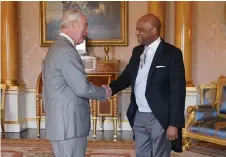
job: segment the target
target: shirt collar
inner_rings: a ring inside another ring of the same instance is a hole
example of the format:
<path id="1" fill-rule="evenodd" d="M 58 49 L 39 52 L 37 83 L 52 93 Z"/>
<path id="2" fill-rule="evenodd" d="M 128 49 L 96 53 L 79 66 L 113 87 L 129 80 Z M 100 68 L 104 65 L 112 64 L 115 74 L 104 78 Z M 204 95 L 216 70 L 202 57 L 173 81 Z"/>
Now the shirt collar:
<path id="1" fill-rule="evenodd" d="M 63 36 L 70 41 L 73 46 L 75 46 L 74 43 L 74 42 L 69 36 L 64 33 L 61 32 L 60 35 Z"/>
<path id="2" fill-rule="evenodd" d="M 156 50 L 158 47 L 161 41 L 161 39 L 159 36 L 155 41 L 147 46 L 145 46 L 145 50 L 147 48 L 153 49 L 151 50 Z"/>

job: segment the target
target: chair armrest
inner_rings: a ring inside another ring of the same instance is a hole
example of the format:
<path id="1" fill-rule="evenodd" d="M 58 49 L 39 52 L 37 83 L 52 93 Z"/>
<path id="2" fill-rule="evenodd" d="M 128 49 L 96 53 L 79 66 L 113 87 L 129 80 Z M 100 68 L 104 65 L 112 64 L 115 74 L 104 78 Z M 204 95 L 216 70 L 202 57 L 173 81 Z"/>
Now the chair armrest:
<path id="1" fill-rule="evenodd" d="M 207 105 L 207 104 L 204 105 L 195 105 L 195 106 L 198 110 L 201 109 L 212 109 L 214 107 L 210 104 Z"/>
<path id="2" fill-rule="evenodd" d="M 186 131 L 190 125 L 191 126 L 194 123 L 200 121 L 202 121 L 216 118 L 218 117 L 218 113 L 217 110 L 212 107 L 212 105 L 197 105 L 193 106 L 189 106 L 187 109 L 187 118 L 185 128 Z"/>
<path id="3" fill-rule="evenodd" d="M 196 105 L 194 106 L 189 106 L 187 110 L 188 116 L 189 117 L 192 113 L 193 121 L 193 122 L 206 120 L 211 119 L 218 117 L 218 113 L 216 109 L 211 106 L 213 105 Z"/>

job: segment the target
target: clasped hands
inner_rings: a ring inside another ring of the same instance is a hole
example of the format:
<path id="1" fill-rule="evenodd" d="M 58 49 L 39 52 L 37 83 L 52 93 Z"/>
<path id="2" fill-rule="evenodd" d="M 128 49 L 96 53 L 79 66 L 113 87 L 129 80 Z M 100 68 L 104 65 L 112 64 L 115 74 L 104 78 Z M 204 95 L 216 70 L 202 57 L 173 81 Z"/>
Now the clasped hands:
<path id="1" fill-rule="evenodd" d="M 108 100 L 112 95 L 112 91 L 109 85 L 102 85 L 103 88 L 105 88 L 107 95 Z"/>

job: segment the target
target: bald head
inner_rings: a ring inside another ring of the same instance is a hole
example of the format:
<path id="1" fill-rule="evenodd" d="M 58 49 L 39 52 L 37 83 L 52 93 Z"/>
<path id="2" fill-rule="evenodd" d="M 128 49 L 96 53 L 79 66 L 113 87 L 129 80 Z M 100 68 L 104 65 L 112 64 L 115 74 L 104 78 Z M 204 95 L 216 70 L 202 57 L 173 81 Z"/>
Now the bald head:
<path id="1" fill-rule="evenodd" d="M 160 21 L 157 16 L 156 16 L 152 14 L 147 14 L 143 16 L 137 21 L 136 27 L 136 31 L 137 39 L 139 43 L 140 44 L 148 46 L 150 44 L 160 37 L 161 22 Z"/>
<path id="2" fill-rule="evenodd" d="M 150 29 L 152 27 L 155 27 L 157 30 L 158 35 L 160 35 L 161 26 L 161 22 L 158 17 L 152 14 L 147 14 L 143 16 L 138 20 L 140 21 L 147 25 L 149 25 Z"/>

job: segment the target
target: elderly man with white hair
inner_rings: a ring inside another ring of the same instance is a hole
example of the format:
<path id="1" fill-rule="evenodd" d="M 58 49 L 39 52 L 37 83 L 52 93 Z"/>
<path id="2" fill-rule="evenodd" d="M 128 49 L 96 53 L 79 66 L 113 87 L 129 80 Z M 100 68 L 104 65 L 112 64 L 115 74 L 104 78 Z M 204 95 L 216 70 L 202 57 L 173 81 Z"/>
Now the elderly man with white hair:
<path id="1" fill-rule="evenodd" d="M 106 100 L 111 94 L 111 92 L 104 88 L 95 86 L 87 81 L 87 79 L 82 61 L 75 47 L 75 45 L 81 44 L 87 35 L 87 26 L 88 28 L 87 18 L 83 13 L 76 10 L 70 10 L 64 14 L 61 24 L 61 32 L 59 36 L 50 47 L 43 64 L 42 74 L 43 80 L 43 101 L 46 114 L 46 136 L 51 142 L 53 147 L 54 153 L 56 157 L 85 157 L 85 154 L 87 142 L 87 137 L 90 131 L 90 112 L 89 99 Z"/>

